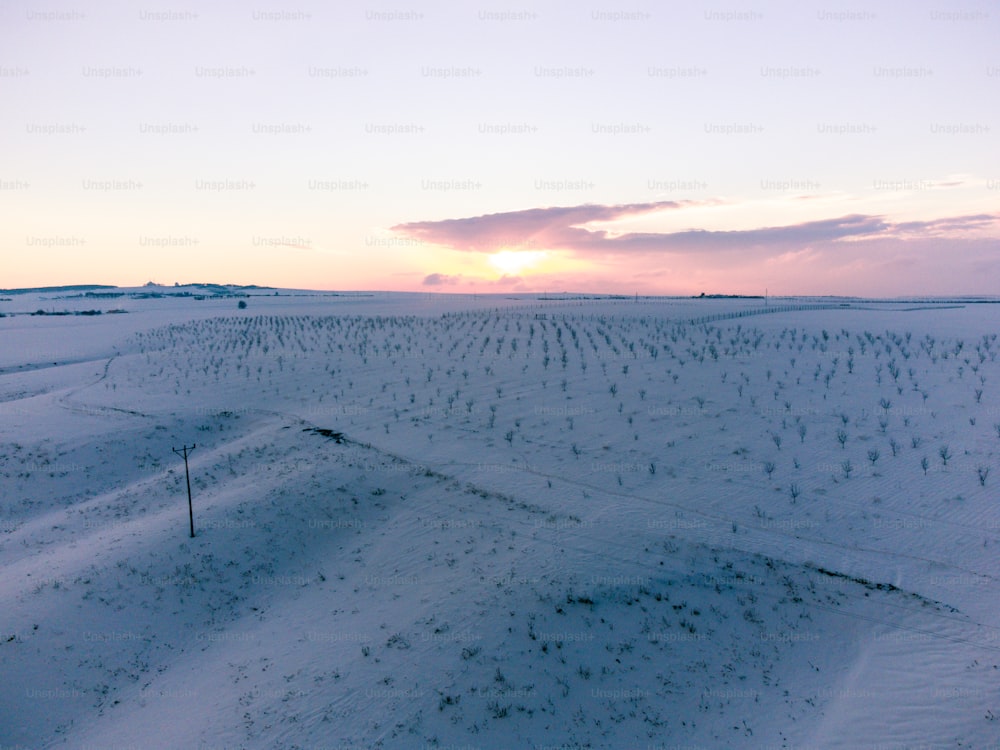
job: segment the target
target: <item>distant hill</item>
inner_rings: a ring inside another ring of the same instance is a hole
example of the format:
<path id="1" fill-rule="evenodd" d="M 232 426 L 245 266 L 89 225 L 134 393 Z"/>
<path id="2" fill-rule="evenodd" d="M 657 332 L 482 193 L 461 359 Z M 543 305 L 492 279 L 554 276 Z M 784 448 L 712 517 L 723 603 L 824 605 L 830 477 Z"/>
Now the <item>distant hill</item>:
<path id="1" fill-rule="evenodd" d="M 93 284 L 91 285 L 71 285 L 42 287 L 7 289 L 0 289 L 0 293 L 9 294 L 41 293 L 50 292 L 69 292 L 90 291 L 104 289 L 116 289 L 115 285 L 101 285 Z"/>
<path id="2" fill-rule="evenodd" d="M 252 290 L 271 290 L 275 287 L 255 285 L 220 284 L 214 283 L 193 283 L 169 285 L 150 282 L 140 287 L 122 287 L 114 285 L 90 284 L 34 287 L 28 288 L 0 289 L 0 294 L 59 293 L 75 293 L 82 296 L 93 297 L 146 296 L 191 296 L 196 293 L 208 293 L 216 295 L 230 295 Z"/>

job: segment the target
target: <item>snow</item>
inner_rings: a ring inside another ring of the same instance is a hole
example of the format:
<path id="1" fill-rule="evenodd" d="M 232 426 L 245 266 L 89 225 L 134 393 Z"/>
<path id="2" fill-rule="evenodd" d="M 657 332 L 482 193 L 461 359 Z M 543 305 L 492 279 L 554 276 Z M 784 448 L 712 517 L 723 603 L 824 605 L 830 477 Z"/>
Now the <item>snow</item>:
<path id="1" fill-rule="evenodd" d="M 996 747 L 1000 731 L 998 589 L 1000 405 L 993 303 L 973 300 L 659 299 L 322 293 L 247 289 L 242 311 L 233 297 L 145 297 L 145 287 L 110 300 L 54 292 L 14 295 L 0 304 L 0 532 L 0 747 L 402 748 L 609 747 Z M 190 461 L 196 536 L 189 539 L 183 463 L 170 449 L 196 443 Z M 31 316 L 29 312 L 124 308 L 126 314 Z"/>

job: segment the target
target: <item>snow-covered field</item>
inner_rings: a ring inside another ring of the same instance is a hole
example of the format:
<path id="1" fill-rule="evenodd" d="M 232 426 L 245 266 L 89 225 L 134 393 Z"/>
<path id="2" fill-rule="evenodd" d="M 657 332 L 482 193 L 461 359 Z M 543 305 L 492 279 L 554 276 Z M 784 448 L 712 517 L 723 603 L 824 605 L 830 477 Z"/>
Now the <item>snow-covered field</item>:
<path id="1" fill-rule="evenodd" d="M 329 295 L 256 290 L 238 310 L 236 298 L 152 297 L 99 300 L 51 294 L 7 295 L 0 308 L 0 424 L 0 747 L 145 748 L 821 748 L 1000 747 L 1000 394 L 995 303 L 813 299 L 557 299 L 376 294 Z M 170 450 L 195 443 L 190 462 L 196 536 L 190 538 L 183 462 Z M 98 308 L 128 312 L 81 317 L 9 314 Z"/>

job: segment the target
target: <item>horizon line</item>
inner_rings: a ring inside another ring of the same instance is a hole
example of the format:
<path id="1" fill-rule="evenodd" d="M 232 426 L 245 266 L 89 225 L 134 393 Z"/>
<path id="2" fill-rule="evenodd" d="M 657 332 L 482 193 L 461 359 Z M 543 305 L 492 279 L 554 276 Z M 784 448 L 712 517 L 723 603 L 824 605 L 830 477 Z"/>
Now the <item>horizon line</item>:
<path id="1" fill-rule="evenodd" d="M 165 284 L 150 281 L 140 285 L 100 284 L 71 284 L 0 289 L 0 294 L 18 294 L 70 292 L 84 292 L 96 290 L 124 290 L 206 288 L 223 288 L 233 290 L 256 290 L 274 292 L 308 292 L 318 294 L 386 294 L 452 297 L 496 297 L 537 296 L 544 298 L 572 296 L 577 297 L 619 299 L 807 299 L 834 299 L 864 301 L 950 300 L 959 299 L 969 302 L 980 300 L 1000 300 L 1000 295 L 965 293 L 939 294 L 906 294 L 890 296 L 863 296 L 848 294 L 799 294 L 793 293 L 771 294 L 742 294 L 723 292 L 704 292 L 697 294 L 656 294 L 562 290 L 558 291 L 542 290 L 530 290 L 494 292 L 419 290 L 367 289 L 284 287 L 261 284 L 246 284 L 203 282 L 192 282 Z"/>

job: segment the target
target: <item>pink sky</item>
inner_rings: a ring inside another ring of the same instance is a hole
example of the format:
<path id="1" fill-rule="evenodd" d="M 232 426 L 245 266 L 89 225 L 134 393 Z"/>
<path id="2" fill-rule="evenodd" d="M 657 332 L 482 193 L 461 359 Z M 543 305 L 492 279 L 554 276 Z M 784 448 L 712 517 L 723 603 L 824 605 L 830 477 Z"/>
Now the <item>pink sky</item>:
<path id="1" fill-rule="evenodd" d="M 508 14 L 434 0 L 396 9 L 302 1 L 291 10 L 228 1 L 154 9 L 131 5 L 13 0 L 0 8 L 0 143 L 0 288 L 66 284 L 210 281 L 308 288 L 468 291 L 557 290 L 650 294 L 743 293 L 808 294 L 991 294 L 1000 292 L 1000 143 L 1000 65 L 995 54 L 1000 13 L 948 11 L 925 0 L 889 0 L 866 12 L 841 12 L 823 3 L 759 2 L 749 14 L 682 4 L 642 3 L 629 13 L 610 13 L 607 6 L 549 3 L 528 13 Z"/>

